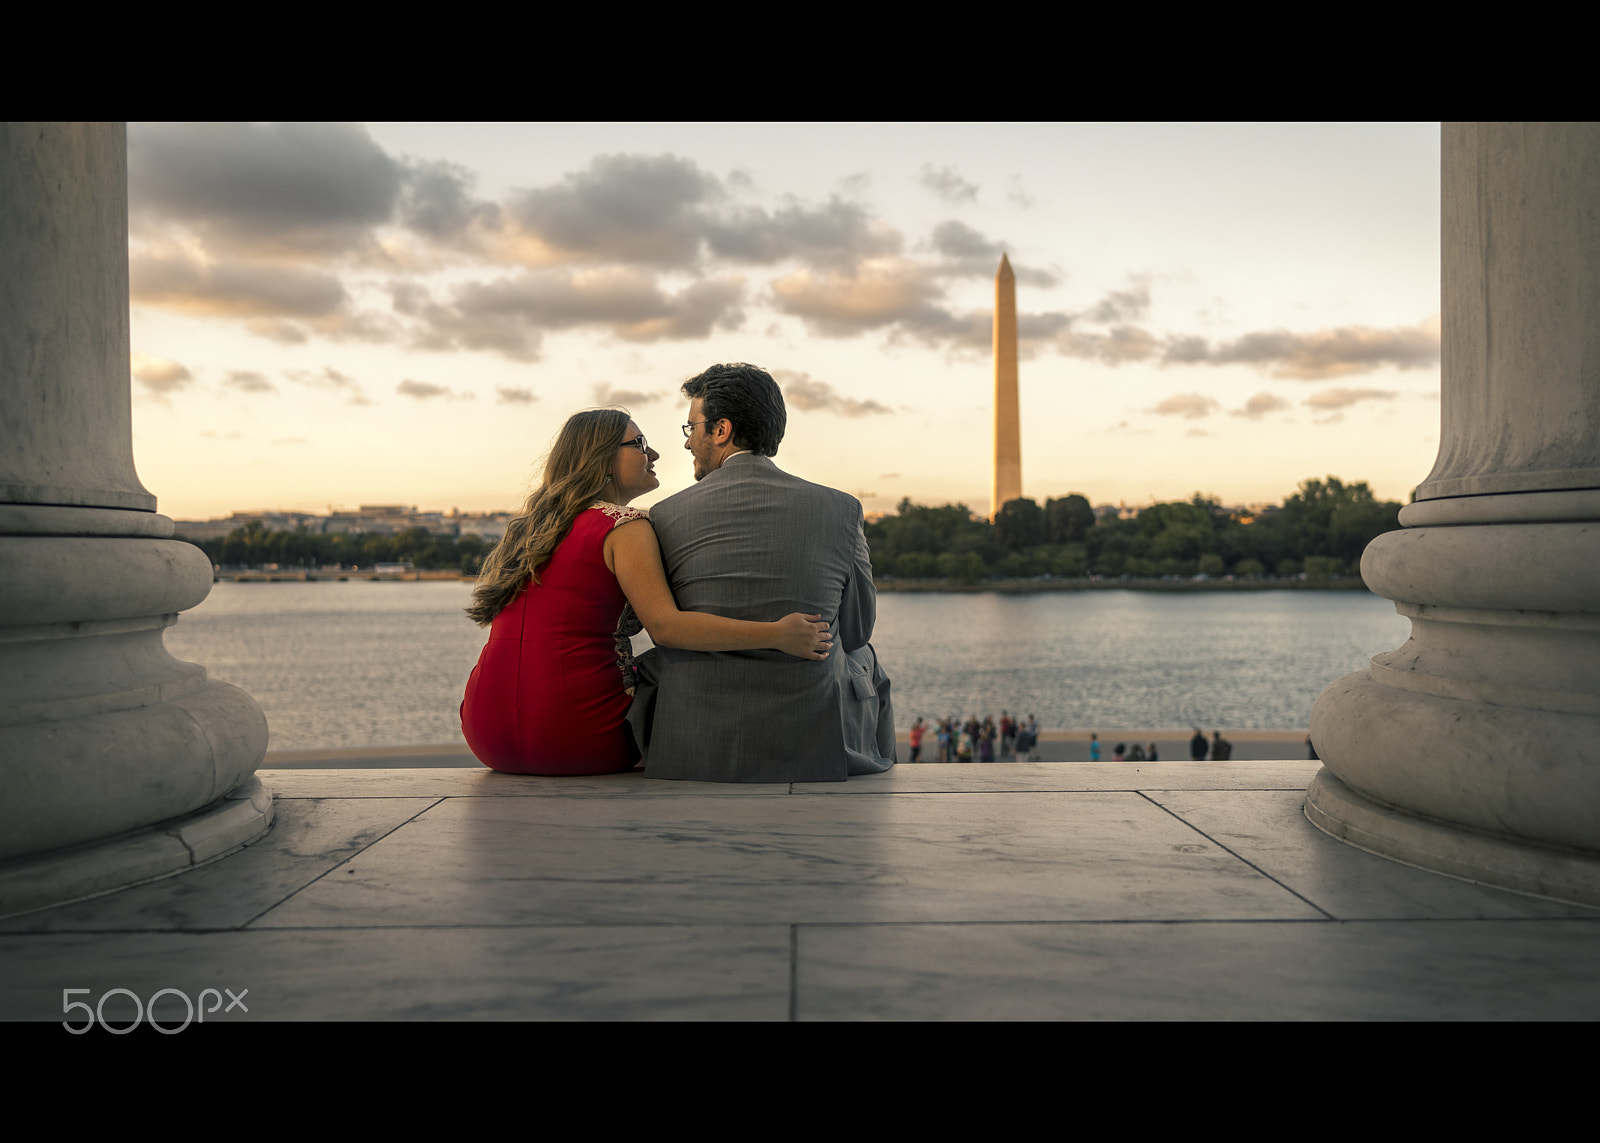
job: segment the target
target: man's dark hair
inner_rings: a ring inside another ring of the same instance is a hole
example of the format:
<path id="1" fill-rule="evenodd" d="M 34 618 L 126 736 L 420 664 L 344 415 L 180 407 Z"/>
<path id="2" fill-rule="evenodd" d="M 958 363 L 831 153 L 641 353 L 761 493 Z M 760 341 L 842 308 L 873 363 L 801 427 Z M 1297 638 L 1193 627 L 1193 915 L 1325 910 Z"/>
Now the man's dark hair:
<path id="1" fill-rule="evenodd" d="M 745 363 L 716 364 L 682 384 L 682 390 L 690 399 L 701 398 L 702 417 L 711 422 L 726 418 L 731 422 L 733 445 L 761 455 L 775 456 L 786 429 L 786 410 L 780 389 L 771 376 L 760 368 Z"/>

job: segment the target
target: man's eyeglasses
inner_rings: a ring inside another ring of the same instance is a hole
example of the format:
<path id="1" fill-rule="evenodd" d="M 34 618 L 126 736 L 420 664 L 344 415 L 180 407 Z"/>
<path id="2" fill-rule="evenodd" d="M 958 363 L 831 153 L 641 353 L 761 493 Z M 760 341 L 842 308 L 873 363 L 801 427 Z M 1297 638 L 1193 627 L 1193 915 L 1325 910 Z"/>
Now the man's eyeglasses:
<path id="1" fill-rule="evenodd" d="M 620 447 L 634 447 L 643 453 L 648 453 L 648 444 L 645 435 L 641 434 L 635 438 L 621 442 Z"/>
<path id="2" fill-rule="evenodd" d="M 718 418 L 714 419 L 709 419 L 697 422 L 686 423 L 681 426 L 684 437 L 687 438 L 691 436 L 693 427 L 697 425 L 715 423 L 723 418 Z"/>

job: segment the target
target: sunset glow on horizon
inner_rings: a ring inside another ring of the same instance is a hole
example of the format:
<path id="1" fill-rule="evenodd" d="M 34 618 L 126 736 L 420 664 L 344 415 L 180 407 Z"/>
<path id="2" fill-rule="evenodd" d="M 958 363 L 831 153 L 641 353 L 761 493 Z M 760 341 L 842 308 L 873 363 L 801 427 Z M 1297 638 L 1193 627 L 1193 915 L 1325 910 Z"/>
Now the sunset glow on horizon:
<path id="1" fill-rule="evenodd" d="M 1432 467 L 1439 431 L 1439 134 L 1436 125 L 533 124 L 131 125 L 129 136 L 134 445 L 140 476 L 167 515 L 188 520 L 262 509 L 320 511 L 380 503 L 480 512 L 517 506 L 558 426 L 578 408 L 623 404 L 662 454 L 655 501 L 692 483 L 679 383 L 715 362 L 749 361 L 769 369 L 783 388 L 791 415 L 778 466 L 862 496 L 868 512 L 891 511 L 902 498 L 988 509 L 992 453 L 990 322 L 995 267 L 1004 252 L 1017 272 L 1023 495 L 1139 505 L 1204 493 L 1228 503 L 1278 502 L 1308 476 L 1368 482 L 1381 498 L 1404 500 Z"/>

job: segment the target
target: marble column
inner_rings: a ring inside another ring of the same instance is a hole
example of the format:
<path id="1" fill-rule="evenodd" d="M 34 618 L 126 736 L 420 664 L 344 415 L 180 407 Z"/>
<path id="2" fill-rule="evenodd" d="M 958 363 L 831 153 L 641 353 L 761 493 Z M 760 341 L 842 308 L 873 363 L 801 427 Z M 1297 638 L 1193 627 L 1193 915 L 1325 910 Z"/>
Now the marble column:
<path id="1" fill-rule="evenodd" d="M 1018 379 L 1018 352 L 1015 277 L 1007 257 L 1003 254 L 995 278 L 995 305 L 993 322 L 994 398 L 994 468 L 990 519 L 994 518 L 1006 502 L 1022 497 Z"/>
<path id="2" fill-rule="evenodd" d="M 207 680 L 204 667 L 175 660 L 163 646 L 163 630 L 207 595 L 213 578 L 209 560 L 197 547 L 169 539 L 174 528 L 134 470 L 131 433 L 126 139 L 123 125 L 9 124 L 0 128 L 0 515 L 0 912 L 169 872 L 236 847 L 268 827 L 271 803 L 251 777 L 264 754 L 268 729 L 258 705 L 241 689 Z M 64 853 L 49 877 L 38 879 L 41 855 Z"/>
<path id="3" fill-rule="evenodd" d="M 1486 883 L 1600 904 L 1600 127 L 1594 124 L 1446 125 L 1443 136 L 1442 431 L 1437 463 L 1399 518 L 1403 529 L 1376 538 L 1362 558 L 1363 577 L 1413 623 L 1409 641 L 1323 692 L 1312 711 L 1311 732 L 1325 765 L 1308 794 L 1306 815 L 1324 830 L 1369 850 Z"/>

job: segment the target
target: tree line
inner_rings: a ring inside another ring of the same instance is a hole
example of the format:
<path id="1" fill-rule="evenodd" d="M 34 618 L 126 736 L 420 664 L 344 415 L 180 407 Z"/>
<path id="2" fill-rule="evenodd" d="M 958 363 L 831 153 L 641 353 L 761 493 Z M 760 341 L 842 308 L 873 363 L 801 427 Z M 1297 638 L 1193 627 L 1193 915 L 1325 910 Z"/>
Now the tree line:
<path id="1" fill-rule="evenodd" d="M 286 568 L 317 568 L 327 566 L 365 568 L 381 563 L 410 563 L 417 568 L 433 570 L 453 569 L 476 575 L 486 554 L 495 546 L 474 534 L 457 537 L 431 535 L 424 527 L 412 527 L 391 535 L 335 533 L 313 533 L 302 527 L 291 531 L 270 530 L 257 520 L 234 530 L 225 537 L 190 541 L 203 550 L 215 565 L 225 568 L 248 568 L 271 564 Z"/>
<path id="2" fill-rule="evenodd" d="M 1127 521 L 1110 515 L 1097 519 L 1086 497 L 1076 493 L 1046 500 L 1018 499 L 1006 503 L 991 524 L 960 503 L 928 508 L 903 498 L 896 514 L 865 524 L 875 577 L 942 578 L 971 584 L 992 577 L 1168 576 L 1358 575 L 1360 554 L 1375 535 L 1398 528 L 1399 502 L 1377 500 L 1365 482 L 1348 484 L 1331 477 L 1306 480 L 1278 507 L 1250 520 L 1197 493 L 1190 500 L 1151 504 Z M 246 568 L 272 564 L 287 568 L 363 567 L 407 561 L 417 568 L 477 573 L 492 545 L 476 535 L 437 536 L 418 526 L 390 535 L 273 531 L 254 521 L 221 538 L 193 542 L 222 568 Z"/>
<path id="3" fill-rule="evenodd" d="M 969 584 L 988 577 L 1180 576 L 1357 576 L 1361 552 L 1376 535 L 1398 528 L 1399 502 L 1377 500 L 1365 482 L 1348 484 L 1331 477 L 1305 480 L 1279 507 L 1251 518 L 1198 493 L 1189 500 L 1151 504 L 1126 521 L 1110 514 L 1097 519 L 1086 497 L 1080 494 L 1048 499 L 1042 507 L 1030 498 L 1005 503 L 992 523 L 975 515 L 963 504 L 924 507 L 902 499 L 896 513 L 865 525 L 875 576 L 952 579 Z"/>

